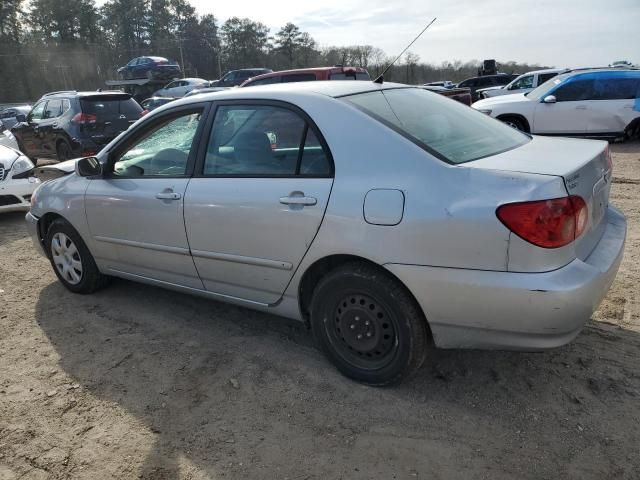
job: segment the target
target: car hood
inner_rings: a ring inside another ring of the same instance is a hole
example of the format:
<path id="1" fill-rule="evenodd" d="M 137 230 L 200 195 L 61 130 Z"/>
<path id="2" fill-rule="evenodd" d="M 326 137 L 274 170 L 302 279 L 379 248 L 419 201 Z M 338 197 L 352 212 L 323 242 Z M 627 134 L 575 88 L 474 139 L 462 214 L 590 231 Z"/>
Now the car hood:
<path id="1" fill-rule="evenodd" d="M 531 102 L 531 100 L 522 93 L 518 94 L 515 94 L 499 96 L 489 98 L 477 101 L 472 106 L 477 109 L 484 108 L 490 108 L 497 105 L 508 104 L 522 103 Z"/>
<path id="2" fill-rule="evenodd" d="M 0 145 L 0 165 L 2 165 L 4 169 L 10 169 L 16 159 L 20 156 L 19 152 L 11 148 L 7 147 L 3 145 Z"/>

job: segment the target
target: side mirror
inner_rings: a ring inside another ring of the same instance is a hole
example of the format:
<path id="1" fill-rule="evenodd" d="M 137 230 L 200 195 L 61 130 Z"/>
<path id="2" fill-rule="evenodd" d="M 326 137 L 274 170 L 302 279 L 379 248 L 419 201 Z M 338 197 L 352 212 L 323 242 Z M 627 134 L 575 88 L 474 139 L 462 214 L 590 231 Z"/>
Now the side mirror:
<path id="1" fill-rule="evenodd" d="M 557 100 L 555 96 L 553 95 L 549 95 L 545 97 L 544 96 L 543 103 L 549 104 L 553 104 L 557 102 Z"/>
<path id="2" fill-rule="evenodd" d="M 16 116 L 16 121 L 19 123 L 23 123 L 27 122 L 27 118 L 25 114 L 21 113 L 18 113 Z"/>
<path id="3" fill-rule="evenodd" d="M 97 176 L 102 173 L 102 167 L 100 163 L 96 157 L 87 157 L 81 159 L 76 162 L 75 169 L 76 174 L 82 177 L 88 177 Z"/>

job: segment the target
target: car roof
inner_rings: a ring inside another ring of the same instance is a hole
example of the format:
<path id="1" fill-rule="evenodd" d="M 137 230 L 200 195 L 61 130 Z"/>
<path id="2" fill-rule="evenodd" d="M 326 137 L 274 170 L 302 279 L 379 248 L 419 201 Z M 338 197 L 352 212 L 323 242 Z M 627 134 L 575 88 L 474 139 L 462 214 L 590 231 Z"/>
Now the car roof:
<path id="1" fill-rule="evenodd" d="M 100 97 L 109 96 L 124 96 L 131 97 L 131 94 L 118 90 L 106 90 L 102 91 L 64 91 L 52 92 L 45 94 L 41 97 L 41 101 L 47 98 L 68 97 L 83 97 L 102 96 Z"/>
<path id="2" fill-rule="evenodd" d="M 174 105 L 182 105 L 210 100 L 262 100 L 269 99 L 285 101 L 296 98 L 322 95 L 335 98 L 350 95 L 396 88 L 419 88 L 403 84 L 391 83 L 378 84 L 372 81 L 333 80 L 332 81 L 296 82 L 255 86 L 250 88 L 234 88 L 217 92 L 203 93 L 189 97 L 184 97 L 171 103 Z"/>
<path id="3" fill-rule="evenodd" d="M 209 82 L 209 80 L 207 80 L 200 78 L 195 77 L 191 77 L 189 78 L 184 78 L 174 80 L 176 81 L 187 81 L 204 82 Z"/>
<path id="4" fill-rule="evenodd" d="M 164 57 L 154 56 L 144 56 L 138 58 L 148 58 L 157 61 L 168 61 L 168 59 Z"/>
<path id="5" fill-rule="evenodd" d="M 531 71 L 529 71 L 518 76 L 536 74 L 555 73 L 566 72 L 567 72 L 571 69 L 565 68 L 553 68 L 549 69 L 543 69 Z"/>

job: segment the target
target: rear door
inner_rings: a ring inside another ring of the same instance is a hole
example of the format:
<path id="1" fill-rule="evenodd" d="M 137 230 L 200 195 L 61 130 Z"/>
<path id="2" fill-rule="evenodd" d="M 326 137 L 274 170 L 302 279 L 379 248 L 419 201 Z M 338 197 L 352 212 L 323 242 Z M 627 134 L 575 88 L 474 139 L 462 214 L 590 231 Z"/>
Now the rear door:
<path id="1" fill-rule="evenodd" d="M 107 95 L 94 95 L 81 97 L 80 102 L 83 118 L 80 125 L 81 132 L 100 146 L 105 145 L 122 132 L 128 129 L 130 125 L 140 118 L 142 109 L 129 94 L 109 94 Z"/>
<path id="2" fill-rule="evenodd" d="M 206 105 L 189 105 L 166 113 L 145 124 L 111 151 L 103 178 L 90 180 L 85 199 L 86 216 L 92 237 L 93 253 L 107 268 L 116 272 L 202 289 L 202 285 L 189 252 L 189 247 L 184 226 L 184 195 L 193 167 L 206 109 Z"/>
<path id="3" fill-rule="evenodd" d="M 540 100 L 535 109 L 532 132 L 538 134 L 563 134 L 584 135 L 586 131 L 589 117 L 589 110 L 588 101 L 593 97 L 593 79 L 576 77 L 575 79 L 570 79 L 548 93 L 556 97 L 556 103 L 543 103 L 544 97 Z"/>
<path id="4" fill-rule="evenodd" d="M 640 75 L 630 76 L 624 75 L 627 72 L 618 72 L 623 75 L 607 73 L 598 76 L 594 81 L 594 95 L 587 103 L 589 113 L 587 127 L 587 134 L 621 134 L 632 120 L 640 114 L 635 108 L 636 98 L 640 96 Z"/>
<path id="5" fill-rule="evenodd" d="M 240 104 L 220 102 L 202 161 L 188 187 L 185 200 L 185 224 L 193 258 L 206 289 L 215 293 L 270 305 L 279 300 L 297 267 L 315 237 L 324 215 L 333 181 L 333 165 L 329 151 L 315 126 L 302 112 L 288 105 L 257 101 Z"/>

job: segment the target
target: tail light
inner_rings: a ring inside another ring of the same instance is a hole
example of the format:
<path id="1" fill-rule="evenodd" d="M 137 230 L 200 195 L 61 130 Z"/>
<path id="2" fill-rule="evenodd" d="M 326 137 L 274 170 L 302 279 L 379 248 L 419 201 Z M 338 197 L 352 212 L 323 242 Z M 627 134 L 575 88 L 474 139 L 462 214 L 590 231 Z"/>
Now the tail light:
<path id="1" fill-rule="evenodd" d="M 584 232 L 588 219 L 588 210 L 585 202 L 580 196 L 570 196 L 555 199 L 507 204 L 501 206 L 497 209 L 496 214 L 500 221 L 511 231 L 526 241 L 540 247 L 547 248 L 559 248 L 572 242 Z"/>
<path id="2" fill-rule="evenodd" d="M 82 151 L 82 157 L 87 157 L 94 156 L 97 154 L 97 150 L 93 149 L 86 149 Z"/>
<path id="3" fill-rule="evenodd" d="M 145 109 L 140 112 L 140 117 L 142 117 L 149 113 L 149 110 L 147 109 Z"/>
<path id="4" fill-rule="evenodd" d="M 79 113 L 77 113 L 72 119 L 73 122 L 83 125 L 83 124 L 87 124 L 96 123 L 97 119 L 97 116 L 93 114 Z"/>

